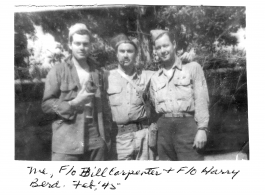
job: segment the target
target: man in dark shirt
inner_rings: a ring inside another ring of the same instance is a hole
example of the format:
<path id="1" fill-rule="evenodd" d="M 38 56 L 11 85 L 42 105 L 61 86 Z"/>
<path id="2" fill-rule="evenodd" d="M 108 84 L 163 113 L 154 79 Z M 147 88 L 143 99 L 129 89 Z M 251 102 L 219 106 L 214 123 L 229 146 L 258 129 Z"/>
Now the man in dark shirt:
<path id="1" fill-rule="evenodd" d="M 62 63 L 54 66 L 50 71 L 46 79 L 44 95 L 42 104 L 42 108 L 45 113 L 53 113 L 58 116 L 52 125 L 52 129 L 53 133 L 52 138 L 52 161 L 62 160 L 66 161 L 93 160 L 106 160 L 106 152 L 105 133 L 102 112 L 101 95 L 101 77 L 96 62 L 88 57 L 89 45 L 91 40 L 91 36 L 90 32 L 84 24 L 78 23 L 69 28 L 69 44 L 72 54 Z"/>

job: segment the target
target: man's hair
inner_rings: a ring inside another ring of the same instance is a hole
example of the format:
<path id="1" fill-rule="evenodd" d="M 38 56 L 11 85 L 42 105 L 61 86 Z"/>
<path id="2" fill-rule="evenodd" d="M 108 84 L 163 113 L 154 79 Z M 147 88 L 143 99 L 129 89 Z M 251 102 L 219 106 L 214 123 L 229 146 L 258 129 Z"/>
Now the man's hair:
<path id="1" fill-rule="evenodd" d="M 91 34 L 86 30 L 79 30 L 77 31 L 71 36 L 70 37 L 69 43 L 71 44 L 73 40 L 73 35 L 75 34 L 84 35 L 88 35 L 90 40 L 91 38 Z"/>
<path id="2" fill-rule="evenodd" d="M 153 42 L 154 45 L 155 43 L 155 41 L 162 37 L 162 36 L 167 35 L 172 43 L 175 41 L 175 37 L 173 32 L 168 31 L 168 32 L 163 33 L 158 36 Z"/>
<path id="3" fill-rule="evenodd" d="M 138 50 L 137 46 L 132 43 L 128 42 L 126 43 L 133 45 L 135 50 L 135 54 L 138 55 Z M 121 43 L 121 44 L 115 47 L 115 51 L 116 55 L 118 51 L 118 47 L 122 44 L 124 43 Z"/>

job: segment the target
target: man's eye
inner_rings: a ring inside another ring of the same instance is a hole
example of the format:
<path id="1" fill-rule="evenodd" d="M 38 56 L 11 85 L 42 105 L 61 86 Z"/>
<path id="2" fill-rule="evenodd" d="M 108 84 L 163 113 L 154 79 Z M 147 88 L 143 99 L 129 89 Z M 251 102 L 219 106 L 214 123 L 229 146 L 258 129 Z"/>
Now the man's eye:
<path id="1" fill-rule="evenodd" d="M 78 46 L 80 46 L 80 43 L 78 42 L 73 43 Z"/>
<path id="2" fill-rule="evenodd" d="M 86 47 L 88 46 L 88 43 L 86 43 L 82 44 Z"/>

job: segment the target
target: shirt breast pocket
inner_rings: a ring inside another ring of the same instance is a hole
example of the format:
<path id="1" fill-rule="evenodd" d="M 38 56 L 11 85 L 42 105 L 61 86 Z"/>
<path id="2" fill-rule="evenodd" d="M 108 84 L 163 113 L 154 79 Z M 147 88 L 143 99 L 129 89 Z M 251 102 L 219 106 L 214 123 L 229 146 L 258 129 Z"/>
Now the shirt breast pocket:
<path id="1" fill-rule="evenodd" d="M 164 103 L 167 97 L 166 96 L 166 85 L 165 83 L 163 84 L 159 84 L 156 89 L 155 91 L 156 95 L 156 102 L 159 106 L 159 104 Z"/>
<path id="2" fill-rule="evenodd" d="M 66 101 L 68 101 L 76 97 L 78 89 L 77 85 L 73 83 L 63 83 L 62 85 L 61 83 L 60 89 L 62 98 Z"/>
<path id="3" fill-rule="evenodd" d="M 139 105 L 143 104 L 145 85 L 143 84 L 138 84 L 138 86 L 137 84 L 138 88 L 133 90 L 135 90 L 135 93 L 132 97 L 132 104 L 139 106 Z"/>
<path id="4" fill-rule="evenodd" d="M 109 101 L 111 106 L 117 106 L 122 105 L 121 97 L 122 87 L 118 86 L 109 86 L 108 91 L 107 89 L 107 93 L 109 97 Z"/>
<path id="5" fill-rule="evenodd" d="M 192 93 L 193 89 L 192 80 L 191 81 L 190 77 L 183 77 L 179 79 L 176 79 L 173 81 L 175 86 L 175 89 L 180 98 L 180 99 L 187 100 L 191 98 L 192 97 Z"/>

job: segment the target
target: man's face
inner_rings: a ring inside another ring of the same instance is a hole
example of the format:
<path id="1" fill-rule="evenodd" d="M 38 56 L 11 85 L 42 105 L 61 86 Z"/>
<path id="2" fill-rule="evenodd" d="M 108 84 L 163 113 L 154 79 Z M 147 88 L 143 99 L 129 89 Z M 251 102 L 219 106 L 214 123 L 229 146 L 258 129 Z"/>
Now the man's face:
<path id="1" fill-rule="evenodd" d="M 159 58 L 163 61 L 161 62 L 168 62 L 173 60 L 175 56 L 175 52 L 176 44 L 174 40 L 173 44 L 170 40 L 169 36 L 166 34 L 163 35 L 155 41 L 155 49 Z"/>
<path id="2" fill-rule="evenodd" d="M 83 35 L 78 34 L 74 34 L 72 38 L 73 38 L 72 41 L 69 46 L 72 51 L 72 55 L 78 60 L 82 60 L 87 58 L 89 49 L 89 36 L 85 34 Z"/>
<path id="3" fill-rule="evenodd" d="M 134 64 L 136 56 L 136 50 L 134 46 L 132 44 L 128 43 L 122 43 L 118 46 L 117 51 L 117 58 L 119 62 L 120 65 L 124 67 L 133 66 L 134 66 Z"/>

